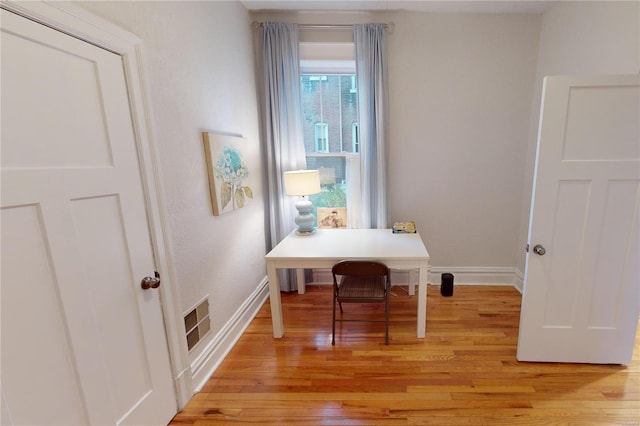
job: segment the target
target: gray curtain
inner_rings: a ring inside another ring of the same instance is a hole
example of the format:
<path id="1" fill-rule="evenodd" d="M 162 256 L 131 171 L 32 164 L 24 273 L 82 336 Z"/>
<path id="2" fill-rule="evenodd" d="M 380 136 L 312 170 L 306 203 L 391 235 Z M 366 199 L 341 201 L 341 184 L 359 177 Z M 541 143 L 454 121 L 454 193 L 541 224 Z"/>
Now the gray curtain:
<path id="1" fill-rule="evenodd" d="M 354 26 L 354 36 L 356 51 L 356 64 L 358 103 L 358 116 L 360 143 L 362 206 L 357 226 L 363 228 L 388 228 L 387 185 L 388 96 L 386 46 L 386 24 L 362 24 Z"/>
<path id="2" fill-rule="evenodd" d="M 284 191 L 283 180 L 283 172 L 292 170 L 307 169 L 303 137 L 299 63 L 298 24 L 276 23 L 262 23 L 263 32 L 262 43 L 263 52 L 265 101 L 265 129 L 266 143 L 265 180 L 267 184 L 267 212 L 270 231 L 267 236 L 267 247 L 273 248 L 296 227 L 294 221 L 296 214 L 293 197 L 287 196 Z M 297 290 L 295 270 L 279 270 L 280 287 L 283 292 Z"/>

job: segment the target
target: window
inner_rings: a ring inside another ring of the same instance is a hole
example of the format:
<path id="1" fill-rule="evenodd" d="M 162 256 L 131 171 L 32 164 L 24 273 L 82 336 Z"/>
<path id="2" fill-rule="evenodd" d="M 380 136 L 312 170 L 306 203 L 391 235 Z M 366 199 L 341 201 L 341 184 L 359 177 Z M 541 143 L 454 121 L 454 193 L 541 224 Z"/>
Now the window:
<path id="1" fill-rule="evenodd" d="M 323 212 L 338 208 L 347 210 L 347 221 L 339 220 L 340 226 L 346 226 L 349 221 L 349 211 L 355 211 L 359 202 L 358 190 L 359 184 L 359 177 L 357 109 L 357 94 L 354 90 L 355 73 L 321 74 L 316 72 L 307 74 L 303 72 L 301 77 L 304 141 L 308 168 L 320 170 L 322 193 L 310 196 L 318 223 L 323 219 L 316 214 L 319 206 Z M 324 221 L 325 226 L 328 222 L 335 223 L 337 221 Z"/>
<path id="2" fill-rule="evenodd" d="M 308 169 L 318 169 L 320 173 L 322 192 L 309 197 L 314 206 L 314 214 L 318 220 L 318 226 L 356 226 L 355 217 L 360 205 L 360 173 L 359 146 L 357 126 L 357 86 L 355 56 L 355 46 L 352 40 L 352 32 L 348 31 L 344 34 L 331 34 L 331 40 L 320 40 L 324 35 L 317 34 L 300 43 L 300 60 L 304 142 Z M 335 41 L 336 36 L 343 41 Z M 320 207 L 320 216 L 316 209 Z"/>
<path id="3" fill-rule="evenodd" d="M 321 123 L 315 123 L 314 128 L 315 152 L 328 153 L 329 151 L 329 145 L 328 141 L 329 137 L 328 124 L 320 122 Z"/>

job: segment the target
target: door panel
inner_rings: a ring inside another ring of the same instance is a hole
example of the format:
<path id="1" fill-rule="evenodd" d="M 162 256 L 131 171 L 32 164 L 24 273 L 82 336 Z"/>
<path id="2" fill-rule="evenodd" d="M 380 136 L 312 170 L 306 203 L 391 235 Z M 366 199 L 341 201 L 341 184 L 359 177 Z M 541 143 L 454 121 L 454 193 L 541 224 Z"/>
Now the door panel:
<path id="1" fill-rule="evenodd" d="M 640 185 L 635 181 L 616 180 L 608 182 L 607 196 L 603 205 L 604 213 L 599 235 L 594 272 L 590 307 L 587 324 L 589 328 L 614 329 L 619 326 L 620 318 L 617 314 L 617 307 L 621 305 L 626 276 L 632 277 L 634 260 L 638 258 L 637 252 L 633 253 L 634 247 L 637 248 L 637 241 L 633 242 L 633 236 L 640 232 L 634 222 L 634 213 L 637 217 L 637 209 Z M 614 253 L 622 248 L 624 255 L 611 257 L 608 253 Z"/>
<path id="2" fill-rule="evenodd" d="M 574 315 L 576 291 L 579 287 L 578 276 L 581 249 L 587 202 L 590 187 L 588 183 L 581 181 L 565 181 L 559 183 L 554 222 L 555 226 L 550 246 L 554 248 L 554 256 L 549 268 L 549 284 L 545 302 L 544 320 L 545 324 L 557 327 L 569 327 Z"/>
<path id="3" fill-rule="evenodd" d="M 29 418 L 31 424 L 65 424 L 69 425 L 88 424 L 69 340 L 62 306 L 50 253 L 42 227 L 42 215 L 37 205 L 27 205 L 2 210 L 2 369 L 2 382 L 7 384 L 10 390 L 7 395 L 7 405 L 2 414 L 17 421 Z M 24 280 L 16 285 L 12 285 L 5 281 L 5 277 L 13 277 L 24 276 Z M 49 387 L 37 385 L 40 381 L 56 383 L 57 389 L 53 393 Z M 2 424 L 14 424 L 6 418 Z M 25 378 L 25 368 L 30 370 Z M 34 410 L 36 403 L 40 410 Z M 29 395 L 28 399 L 20 396 Z"/>
<path id="4" fill-rule="evenodd" d="M 120 56 L 2 10 L 2 207 L 0 211 L 2 223 L 2 392 L 12 424 L 166 424 L 177 410 L 158 290 L 142 291 L 139 280 L 155 271 L 142 182 L 122 60 Z M 6 344 L 5 336 L 10 336 L 12 344 Z M 5 267 L 6 259 L 11 259 L 10 267 Z"/>
<path id="5" fill-rule="evenodd" d="M 638 131 L 636 126 L 638 117 L 633 115 L 637 110 L 626 106 L 636 104 L 640 96 L 640 90 L 636 87 L 631 86 L 621 87 L 606 87 L 593 86 L 589 87 L 575 87 L 570 90 L 567 108 L 570 112 L 567 117 L 562 160 L 628 160 L 637 159 L 639 155 L 640 145 L 633 137 Z M 598 116 L 598 121 L 592 118 Z M 606 144 L 601 143 L 606 140 Z"/>
<path id="6" fill-rule="evenodd" d="M 135 278 L 130 261 L 127 256 L 128 247 L 122 221 L 123 213 L 120 201 L 116 195 L 73 200 L 70 204 L 79 250 L 83 276 L 88 285 L 92 315 L 95 319 L 95 327 L 92 331 L 95 335 L 103 352 L 104 369 L 110 372 L 108 379 L 110 387 L 121 390 L 113 395 L 115 406 L 119 412 L 126 412 L 130 406 L 131 401 L 136 401 L 142 397 L 151 386 L 150 372 L 145 357 L 144 342 L 141 318 L 136 305 L 136 288 L 131 285 Z M 108 273 L 95 273 L 98 271 L 108 271 Z M 118 308 L 115 316 L 114 307 Z"/>
<path id="7" fill-rule="evenodd" d="M 9 29 L 2 34 L 3 57 L 11 58 L 11 64 L 3 63 L 2 74 L 4 97 L 12 99 L 11 108 L 2 112 L 4 131 L 8 134 L 21 134 L 21 143 L 2 147 L 3 167 L 64 167 L 93 165 L 110 166 L 114 163 L 111 158 L 107 129 L 104 124 L 105 111 L 102 98 L 105 94 L 98 70 L 104 68 L 108 52 L 92 52 L 95 47 L 52 30 L 31 25 L 36 37 L 43 41 L 36 43 L 19 33 L 13 33 Z M 80 143 L 64 143 L 70 134 L 74 135 Z M 75 120 L 57 120 L 59 112 Z M 58 49 L 61 42 L 70 46 Z"/>
<path id="8" fill-rule="evenodd" d="M 527 257 L 518 349 L 518 360 L 603 363 L 628 363 L 631 359 L 640 311 L 639 217 L 640 191 L 640 76 L 577 76 L 547 77 L 545 81 L 529 234 L 529 246 L 543 245 L 547 253 L 541 255 L 530 252 Z"/>

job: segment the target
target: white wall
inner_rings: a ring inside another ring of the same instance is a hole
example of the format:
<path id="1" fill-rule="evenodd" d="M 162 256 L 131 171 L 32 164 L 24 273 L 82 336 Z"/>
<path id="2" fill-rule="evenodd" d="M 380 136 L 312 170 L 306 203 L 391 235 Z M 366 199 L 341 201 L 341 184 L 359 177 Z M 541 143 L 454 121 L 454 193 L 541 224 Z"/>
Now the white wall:
<path id="1" fill-rule="evenodd" d="M 437 268 L 465 267 L 477 270 L 496 270 L 514 267 L 521 205 L 522 173 L 526 158 L 531 102 L 534 85 L 540 21 L 540 15 L 511 15 L 400 13 L 393 17 L 396 31 L 389 37 L 390 104 L 391 110 L 390 199 L 392 220 L 415 220 L 432 258 L 432 265 Z"/>
<path id="2" fill-rule="evenodd" d="M 550 75 L 573 74 L 637 74 L 640 70 L 640 2 L 605 2 L 561 2 L 544 14 L 541 29 L 539 55 L 537 68 L 536 85 L 531 117 L 531 129 L 526 163 L 518 248 L 525 248 L 527 238 L 532 186 L 543 77 Z M 517 268 L 522 272 L 525 268 L 525 253 L 518 249 Z"/>
<path id="3" fill-rule="evenodd" d="M 168 244 L 171 255 L 173 282 L 178 291 L 182 311 L 186 311 L 203 298 L 209 295 L 212 333 L 192 351 L 189 359 L 193 362 L 263 281 L 266 277 L 264 218 L 261 169 L 251 170 L 257 180 L 253 198 L 243 209 L 215 217 L 212 212 L 201 131 L 216 131 L 228 134 L 241 134 L 248 139 L 246 155 L 260 164 L 259 128 L 251 25 L 248 12 L 239 2 L 137 2 L 84 2 L 83 7 L 140 37 L 143 41 L 145 74 L 148 81 L 153 138 L 159 152 L 164 201 L 168 215 Z"/>

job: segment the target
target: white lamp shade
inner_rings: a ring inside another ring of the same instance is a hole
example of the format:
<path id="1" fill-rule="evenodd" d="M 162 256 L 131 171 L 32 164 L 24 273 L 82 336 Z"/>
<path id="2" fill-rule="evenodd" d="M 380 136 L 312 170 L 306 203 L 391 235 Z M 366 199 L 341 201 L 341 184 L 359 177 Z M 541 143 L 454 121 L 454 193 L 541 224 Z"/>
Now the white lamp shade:
<path id="1" fill-rule="evenodd" d="M 304 196 L 314 194 L 321 192 L 319 172 L 318 170 L 300 170 L 296 171 L 284 172 L 284 185 L 286 194 L 293 196 Z"/>

